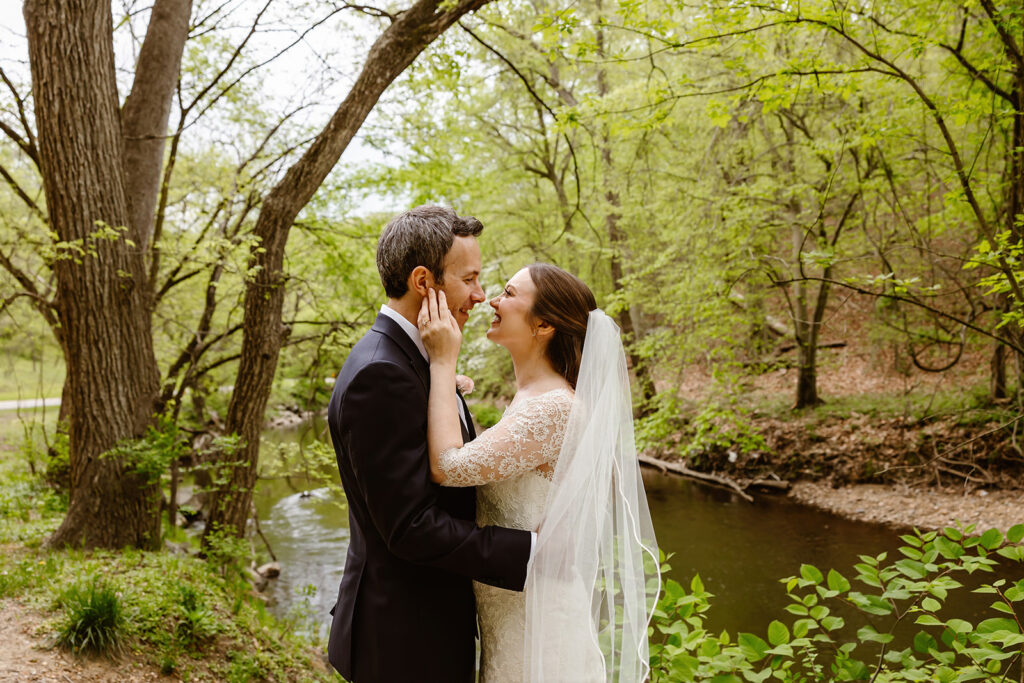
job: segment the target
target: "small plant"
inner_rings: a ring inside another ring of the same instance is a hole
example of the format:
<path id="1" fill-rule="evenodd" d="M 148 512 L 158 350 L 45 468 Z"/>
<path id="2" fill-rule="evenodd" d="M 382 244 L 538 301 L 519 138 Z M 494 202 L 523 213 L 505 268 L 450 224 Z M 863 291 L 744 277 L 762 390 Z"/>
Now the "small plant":
<path id="1" fill-rule="evenodd" d="M 190 585 L 179 586 L 181 615 L 175 629 L 175 639 L 185 647 L 195 646 L 217 634 L 216 618 L 205 604 L 200 594 Z"/>
<path id="2" fill-rule="evenodd" d="M 900 681 L 937 681 L 944 683 L 973 680 L 1003 683 L 1019 672 L 1024 654 L 1024 578 L 1012 583 L 999 578 L 972 591 L 993 596 L 993 616 L 973 624 L 950 612 L 945 603 L 949 594 L 965 586 L 955 576 L 992 571 L 997 557 L 1017 563 L 1024 562 L 1024 525 L 1015 525 L 1004 534 L 994 528 L 975 536 L 975 526 L 904 535 L 899 559 L 887 563 L 885 552 L 875 557 L 864 555 L 854 568 L 856 585 L 834 569 L 824 573 L 810 564 L 801 565 L 799 575 L 782 580 L 792 601 L 785 610 L 794 617 L 770 622 L 765 639 L 751 633 L 717 635 L 704 628 L 711 597 L 697 576 L 692 580 L 689 591 L 670 579 L 655 613 L 650 654 L 652 682 L 709 681 L 716 683 L 775 680 L 804 682 L 845 680 Z M 858 617 L 851 626 L 833 610 L 838 603 L 855 608 Z M 919 628 L 912 639 L 896 637 L 898 626 Z M 855 636 L 846 634 L 857 625 Z"/>
<path id="3" fill-rule="evenodd" d="M 66 613 L 58 632 L 57 645 L 70 649 L 73 653 L 88 652 L 112 656 L 120 653 L 125 620 L 121 603 L 117 593 L 110 586 L 93 581 L 72 585 L 60 598 L 60 603 Z"/>

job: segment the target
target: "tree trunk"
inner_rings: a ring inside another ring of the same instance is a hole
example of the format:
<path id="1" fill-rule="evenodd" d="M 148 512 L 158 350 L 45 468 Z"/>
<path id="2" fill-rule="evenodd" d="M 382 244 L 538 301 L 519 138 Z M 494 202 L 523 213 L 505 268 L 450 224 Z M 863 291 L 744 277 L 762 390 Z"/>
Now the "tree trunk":
<path id="1" fill-rule="evenodd" d="M 240 436 L 241 446 L 237 453 L 225 453 L 217 464 L 220 483 L 212 493 L 207 533 L 219 530 L 241 536 L 245 534 L 256 477 L 261 428 L 281 346 L 290 331 L 282 323 L 285 276 L 282 267 L 289 230 L 299 212 L 312 197 L 386 89 L 433 40 L 464 15 L 484 5 L 490 0 L 463 0 L 443 10 L 436 0 L 421 0 L 399 15 L 376 41 L 354 86 L 318 137 L 267 196 L 253 231 L 260 241 L 252 253 L 250 263 L 256 273 L 245 289 L 242 350 L 234 392 L 228 407 L 227 430 Z"/>
<path id="2" fill-rule="evenodd" d="M 132 88 L 123 106 L 123 134 L 125 142 L 125 186 L 129 207 L 129 224 L 138 238 L 138 244 L 143 247 L 148 245 L 153 234 L 156 203 L 164 159 L 165 139 L 170 109 L 175 88 L 178 82 L 182 54 L 187 35 L 192 2 L 188 0 L 155 0 L 145 38 L 139 56 Z"/>
<path id="3" fill-rule="evenodd" d="M 993 351 L 990 363 L 990 397 L 993 399 L 1002 399 L 1007 397 L 1006 370 L 1006 346 L 1001 343 L 997 342 Z"/>
<path id="4" fill-rule="evenodd" d="M 610 270 L 613 291 L 622 290 L 624 277 L 621 252 L 626 248 L 626 237 L 619 224 L 621 203 L 618 193 L 614 190 L 611 176 L 613 171 L 611 141 L 607 126 L 603 126 L 600 135 L 602 166 L 606 188 L 605 197 L 611 209 L 606 214 L 605 223 L 611 247 Z M 616 316 L 623 338 L 630 364 L 641 390 L 642 402 L 637 408 L 635 417 L 645 417 L 653 411 L 653 402 L 656 397 L 655 386 L 646 362 L 635 350 L 636 335 L 630 305 L 624 305 Z M 597 74 L 598 95 L 604 97 L 608 91 L 606 70 L 599 66 Z M 604 57 L 603 30 L 599 27 L 596 32 L 597 52 L 599 57 Z M 600 13 L 602 6 L 600 0 L 595 5 Z"/>
<path id="5" fill-rule="evenodd" d="M 159 541 L 159 492 L 120 459 L 101 456 L 122 439 L 141 436 L 152 419 L 153 402 L 158 388 L 158 372 L 152 344 L 142 251 L 128 243 L 137 236 L 123 227 L 129 225 L 124 176 L 124 153 L 115 77 L 110 4 L 68 0 L 60 3 L 29 0 L 24 5 L 42 174 L 51 225 L 58 238 L 54 271 L 57 287 L 56 306 L 62 328 L 68 383 L 71 485 L 69 514 L 50 540 L 53 546 L 154 547 Z"/>

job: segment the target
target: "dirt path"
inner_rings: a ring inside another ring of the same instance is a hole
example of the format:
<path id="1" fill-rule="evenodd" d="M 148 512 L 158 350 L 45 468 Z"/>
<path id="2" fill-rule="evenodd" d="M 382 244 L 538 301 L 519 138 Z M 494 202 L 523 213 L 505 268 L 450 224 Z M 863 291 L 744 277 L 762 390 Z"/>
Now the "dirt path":
<path id="1" fill-rule="evenodd" d="M 47 647 L 48 635 L 41 630 L 45 619 L 16 600 L 0 600 L 0 683 L 141 683 L 151 681 L 174 682 L 176 678 L 162 676 L 153 668 L 127 654 L 118 661 L 75 657 L 61 649 Z"/>

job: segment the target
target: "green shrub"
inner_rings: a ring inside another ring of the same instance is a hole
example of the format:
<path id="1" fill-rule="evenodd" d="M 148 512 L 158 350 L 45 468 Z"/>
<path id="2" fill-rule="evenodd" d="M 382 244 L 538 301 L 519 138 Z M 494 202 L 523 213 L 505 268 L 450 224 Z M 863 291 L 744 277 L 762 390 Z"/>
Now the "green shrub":
<path id="1" fill-rule="evenodd" d="M 503 415 L 503 411 L 493 404 L 480 402 L 471 406 L 471 411 L 477 423 L 484 429 L 490 428 L 499 422 Z"/>
<path id="2" fill-rule="evenodd" d="M 65 611 L 65 617 L 59 628 L 57 644 L 76 652 L 90 652 L 98 654 L 115 655 L 121 651 L 125 620 L 120 600 L 114 589 L 107 585 L 93 581 L 73 585 L 60 597 L 60 603 Z"/>
<path id="3" fill-rule="evenodd" d="M 975 624 L 950 613 L 945 604 L 950 593 L 964 587 L 954 575 L 993 571 L 997 556 L 1019 563 L 1024 562 L 1024 525 L 1015 525 L 1005 535 L 994 528 L 973 537 L 974 527 L 903 535 L 902 558 L 886 564 L 886 553 L 874 557 L 863 555 L 855 568 L 858 587 L 833 568 L 825 574 L 812 565 L 801 565 L 799 575 L 783 580 L 792 602 L 785 609 L 793 617 L 770 622 L 765 639 L 750 633 L 739 633 L 734 641 L 728 633 L 716 635 L 704 629 L 710 598 L 698 576 L 692 580 L 689 593 L 677 582 L 669 580 L 655 613 L 650 655 L 652 682 L 709 681 L 720 683 L 767 680 L 798 681 L 870 680 L 883 681 L 1005 681 L 1022 662 L 1024 579 L 1011 583 L 999 579 L 972 592 L 993 595 L 992 616 Z M 861 615 L 853 638 L 844 619 L 833 612 L 837 602 L 854 607 Z M 912 624 L 921 627 L 909 642 L 897 642 L 897 627 Z"/>

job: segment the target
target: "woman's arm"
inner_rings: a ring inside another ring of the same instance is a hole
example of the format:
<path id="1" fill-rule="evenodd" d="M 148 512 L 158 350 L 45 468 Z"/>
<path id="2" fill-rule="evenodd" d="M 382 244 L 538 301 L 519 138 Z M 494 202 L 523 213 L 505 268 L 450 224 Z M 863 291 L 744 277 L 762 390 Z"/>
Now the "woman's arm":
<path id="1" fill-rule="evenodd" d="M 478 486 L 514 477 L 544 465 L 556 462 L 560 451 L 573 400 L 570 391 L 556 391 L 533 398 L 513 413 L 507 415 L 493 427 L 466 445 L 444 449 L 436 457 L 431 453 L 432 473 L 436 470 L 440 478 L 439 483 L 446 486 Z"/>
<path id="2" fill-rule="evenodd" d="M 438 465 L 440 454 L 446 450 L 463 446 L 456 391 L 456 364 L 462 336 L 457 324 L 450 314 L 444 293 L 429 289 L 421 307 L 418 323 L 422 339 L 430 357 L 430 388 L 428 404 L 428 448 L 431 478 L 435 483 L 444 483 L 445 475 Z"/>

